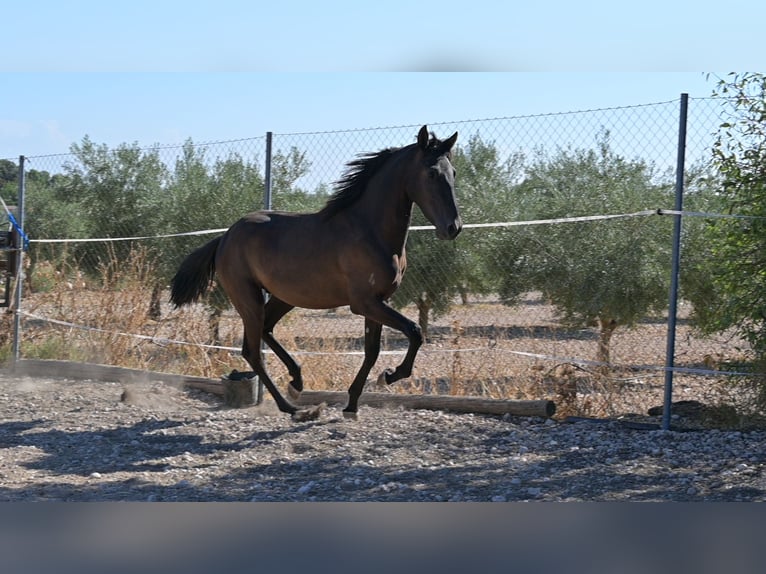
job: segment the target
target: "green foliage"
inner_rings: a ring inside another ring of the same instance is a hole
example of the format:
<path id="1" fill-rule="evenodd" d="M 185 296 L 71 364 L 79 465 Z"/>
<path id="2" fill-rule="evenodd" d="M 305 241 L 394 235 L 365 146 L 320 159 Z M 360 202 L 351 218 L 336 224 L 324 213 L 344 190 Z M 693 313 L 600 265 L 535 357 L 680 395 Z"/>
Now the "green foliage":
<path id="1" fill-rule="evenodd" d="M 12 161 L 4 159 L 0 159 L 0 195 L 7 204 L 15 204 L 18 196 L 18 166 Z"/>
<path id="2" fill-rule="evenodd" d="M 152 215 L 156 209 L 162 186 L 167 177 L 166 168 L 159 158 L 158 150 L 143 150 L 136 144 L 122 144 L 113 152 L 105 145 L 96 145 L 86 136 L 80 144 L 73 144 L 71 149 L 76 159 L 65 166 L 65 174 L 70 177 L 67 192 L 69 200 L 80 204 L 85 218 L 88 223 L 88 232 L 94 237 L 107 237 L 118 233 L 123 236 L 151 235 L 158 228 Z"/>
<path id="3" fill-rule="evenodd" d="M 155 235 L 158 230 L 156 214 L 161 190 L 167 176 L 165 165 L 159 160 L 158 150 L 142 150 L 135 144 L 123 144 L 111 151 L 106 145 L 96 145 L 86 136 L 81 143 L 70 146 L 75 159 L 65 164 L 63 178 L 58 182 L 41 182 L 37 193 L 30 193 L 30 229 L 37 224 L 37 232 L 59 220 L 62 212 L 69 215 L 67 229 L 59 229 L 54 236 L 79 237 L 129 237 Z M 70 254 L 78 260 L 81 268 L 88 272 L 95 272 L 113 257 L 125 259 L 132 248 L 131 242 L 120 241 L 110 244 L 73 244 Z M 50 207 L 44 204 L 48 200 L 53 200 L 53 206 L 59 211 L 57 215 L 50 212 Z"/>
<path id="4" fill-rule="evenodd" d="M 501 153 L 494 142 L 486 142 L 476 133 L 469 138 L 468 144 L 456 150 L 454 162 L 458 175 L 456 185 L 459 205 L 464 222 L 477 223 L 492 223 L 500 221 L 514 221 L 520 218 L 520 210 L 513 189 L 523 173 L 523 157 L 519 154 L 511 154 L 506 158 L 501 157 Z M 508 272 L 506 254 L 498 258 L 498 251 L 507 237 L 506 230 L 493 228 L 465 229 L 456 246 L 459 256 L 461 293 L 485 294 L 498 292 L 503 281 L 514 281 L 515 274 Z"/>
<path id="5" fill-rule="evenodd" d="M 680 287 L 681 298 L 693 304 L 690 318 L 693 324 L 702 331 L 710 333 L 716 330 L 710 328 L 713 322 L 710 313 L 715 311 L 717 295 L 711 279 L 711 274 L 716 266 L 713 255 L 713 246 L 709 238 L 714 227 L 714 220 L 701 217 L 685 217 L 683 221 L 681 242 Z M 685 176 L 684 211 L 723 214 L 726 208 L 720 192 L 721 183 L 719 174 L 708 164 L 693 166 Z"/>
<path id="6" fill-rule="evenodd" d="M 262 207 L 264 181 L 259 166 L 235 154 L 212 161 L 207 158 L 207 147 L 194 145 L 189 139 L 184 145 L 169 177 L 155 216 L 159 223 L 159 232 L 165 234 L 181 233 L 211 229 L 226 229 L 245 214 Z M 157 244 L 162 246 L 162 258 L 160 262 L 160 274 L 165 280 L 169 280 L 183 257 L 213 236 L 186 236 L 159 240 Z"/>
<path id="7" fill-rule="evenodd" d="M 726 119 L 720 126 L 713 150 L 714 164 L 718 171 L 719 182 L 718 195 L 725 211 L 745 218 L 716 219 L 708 221 L 704 230 L 709 264 L 704 267 L 706 280 L 698 292 L 694 293 L 697 324 L 706 332 L 720 331 L 734 327 L 751 345 L 759 360 L 766 358 L 766 75 L 753 73 L 733 74 L 719 81 L 715 93 L 725 107 Z"/>
<path id="8" fill-rule="evenodd" d="M 178 152 L 174 165 L 168 165 L 161 160 L 159 148 L 142 149 L 136 144 L 122 144 L 114 149 L 94 143 L 87 135 L 82 141 L 71 146 L 72 157 L 60 175 L 31 170 L 27 174 L 27 193 L 26 226 L 30 236 L 40 239 L 54 238 L 146 237 L 212 229 L 226 229 L 246 213 L 263 208 L 264 178 L 259 164 L 234 153 L 210 158 L 208 146 L 195 144 L 189 139 Z M 35 247 L 33 260 L 48 260 L 57 268 L 65 269 L 70 266 L 94 275 L 114 261 L 125 261 L 134 248 L 146 249 L 152 275 L 148 280 L 160 287 L 169 280 L 183 257 L 210 238 L 206 236 L 180 237 L 108 243 L 40 244 Z M 310 194 L 296 187 L 296 182 L 310 170 L 310 163 L 298 149 L 292 147 L 288 153 L 277 152 L 272 161 L 274 192 L 279 198 L 281 208 L 295 211 L 319 209 L 328 195 L 324 187 Z M 0 182 L 4 195 L 16 194 L 18 169 L 12 162 L 0 162 Z M 215 292 L 210 302 L 218 309 L 228 303 Z M 159 297 L 160 290 L 155 288 L 153 297 Z"/>
<path id="9" fill-rule="evenodd" d="M 292 146 L 287 154 L 279 150 L 273 154 L 272 161 L 272 187 L 273 201 L 277 202 L 281 202 L 283 197 L 296 192 L 295 182 L 310 171 L 311 164 L 306 158 L 305 152 L 301 152 L 298 148 Z"/>
<path id="10" fill-rule="evenodd" d="M 88 238 L 88 222 L 84 214 L 81 202 L 73 200 L 70 195 L 71 181 L 69 176 L 62 174 L 52 175 L 45 171 L 30 170 L 26 178 L 25 226 L 28 235 L 35 239 L 58 238 Z M 70 250 L 63 250 L 58 246 L 46 244 L 38 244 L 30 255 L 34 260 L 46 260 L 59 263 L 62 257 L 79 258 L 87 251 L 82 246 L 78 249 L 74 247 Z"/>
<path id="11" fill-rule="evenodd" d="M 531 287 L 541 291 L 554 305 L 564 323 L 573 327 L 600 326 L 601 332 L 599 359 L 609 362 L 608 343 L 614 329 L 622 326 L 629 327 L 652 311 L 659 311 L 666 306 L 669 280 L 671 220 L 657 217 L 637 217 L 577 224 L 567 223 L 529 227 L 510 235 L 504 252 L 510 254 L 510 266 L 520 277 L 514 285 L 503 284 L 501 292 L 506 300 Z M 553 156 L 540 152 L 528 168 L 526 178 L 515 191 L 527 219 L 560 218 L 604 214 L 630 213 L 663 205 L 672 205 L 672 186 L 654 173 L 653 167 L 641 160 L 629 160 L 614 153 L 610 145 L 608 132 L 601 132 L 595 149 L 563 149 Z"/>

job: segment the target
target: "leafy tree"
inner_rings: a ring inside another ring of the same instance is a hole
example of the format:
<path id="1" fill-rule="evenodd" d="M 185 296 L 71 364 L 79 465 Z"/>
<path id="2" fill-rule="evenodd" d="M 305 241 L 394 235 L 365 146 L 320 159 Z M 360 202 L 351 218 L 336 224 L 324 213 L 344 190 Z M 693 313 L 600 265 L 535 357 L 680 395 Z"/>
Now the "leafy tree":
<path id="1" fill-rule="evenodd" d="M 142 150 L 137 144 L 122 144 L 112 151 L 105 144 L 97 145 L 86 136 L 81 143 L 72 145 L 71 150 L 75 159 L 64 166 L 67 184 L 63 190 L 66 200 L 77 205 L 80 218 L 84 221 L 87 234 L 91 237 L 123 237 L 150 236 L 159 232 L 161 228 L 158 210 L 163 187 L 167 180 L 167 171 L 160 159 L 157 149 Z M 132 242 L 114 242 L 97 247 L 98 253 L 82 260 L 89 271 L 111 259 L 124 260 L 133 247 Z M 85 246 L 92 254 L 94 245 Z M 80 244 L 78 251 L 85 248 Z"/>
<path id="2" fill-rule="evenodd" d="M 456 150 L 453 162 L 458 174 L 456 186 L 463 221 L 473 223 L 493 223 L 501 221 L 514 221 L 519 219 L 519 208 L 512 191 L 523 171 L 523 155 L 514 152 L 504 159 L 495 143 L 484 141 L 479 134 L 473 134 L 465 145 Z M 456 245 L 459 256 L 461 296 L 465 302 L 468 294 L 485 294 L 497 292 L 501 275 L 497 273 L 498 248 L 502 240 L 507 234 L 507 230 L 495 228 L 466 229 L 462 242 Z"/>
<path id="3" fill-rule="evenodd" d="M 82 212 L 82 208 L 79 202 L 71 201 L 69 196 L 70 180 L 67 175 L 59 174 L 50 175 L 47 171 L 30 170 L 26 179 L 25 227 L 28 235 L 32 238 L 40 239 L 57 238 L 84 238 L 88 236 L 88 223 Z M 41 243 L 28 253 L 30 288 L 35 289 L 35 271 L 37 262 L 45 260 L 55 262 L 58 268 L 61 264 L 74 262 L 69 257 L 71 253 L 57 245 Z"/>
<path id="4" fill-rule="evenodd" d="M 174 167 L 167 190 L 163 195 L 161 208 L 163 233 L 167 234 L 227 228 L 245 214 L 260 208 L 263 202 L 264 179 L 257 164 L 245 160 L 237 154 L 217 159 L 211 164 L 207 157 L 207 148 L 195 145 L 190 139 L 184 145 Z M 163 249 L 152 308 L 155 315 L 158 310 L 160 289 L 169 281 L 183 258 L 208 238 L 195 236 L 184 236 L 161 240 Z M 208 302 L 212 309 L 213 339 L 217 341 L 217 322 L 221 312 L 229 303 L 218 289 L 210 291 Z"/>
<path id="5" fill-rule="evenodd" d="M 597 360 L 610 363 L 610 341 L 616 328 L 632 326 L 649 312 L 663 310 L 667 302 L 670 256 L 670 219 L 641 217 L 583 223 L 564 223 L 530 227 L 515 237 L 508 251 L 516 253 L 511 267 L 523 277 L 519 285 L 537 288 L 553 303 L 565 325 L 579 328 L 596 325 L 599 331 Z M 563 149 L 551 158 L 541 151 L 529 167 L 526 180 L 516 189 L 528 218 L 535 219 L 581 216 L 609 213 L 628 213 L 672 204 L 672 186 L 659 182 L 653 168 L 642 160 L 627 160 L 611 150 L 608 131 L 599 135 L 597 149 Z"/>
<path id="6" fill-rule="evenodd" d="M 719 179 L 718 195 L 725 212 L 741 217 L 712 219 L 706 222 L 705 234 L 706 254 L 711 263 L 705 267 L 705 288 L 689 294 L 695 304 L 695 319 L 704 332 L 715 332 L 735 328 L 742 337 L 750 343 L 760 365 L 766 364 L 766 75 L 753 73 L 731 75 L 717 83 L 714 95 L 720 99 L 727 115 L 726 120 L 720 126 L 713 149 L 713 158 Z"/>
<path id="7" fill-rule="evenodd" d="M 295 185 L 298 180 L 310 172 L 311 162 L 307 160 L 305 152 L 301 151 L 293 145 L 287 153 L 279 151 L 273 154 L 271 167 L 272 185 L 272 205 L 274 209 L 290 211 L 312 211 L 322 206 L 316 202 L 312 202 L 307 193 Z"/>
<path id="8" fill-rule="evenodd" d="M 4 159 L 0 159 L 0 195 L 7 204 L 15 204 L 18 196 L 18 166 L 12 161 Z"/>
<path id="9" fill-rule="evenodd" d="M 711 279 L 712 274 L 717 266 L 710 237 L 712 220 L 701 217 L 685 217 L 683 221 L 681 241 L 680 288 L 681 297 L 692 304 L 691 322 L 704 333 L 708 333 L 711 322 L 710 314 L 715 308 L 716 292 Z M 722 196 L 719 192 L 721 185 L 721 178 L 709 161 L 693 166 L 685 173 L 684 194 L 684 210 L 694 212 L 720 214 L 726 209 Z"/>

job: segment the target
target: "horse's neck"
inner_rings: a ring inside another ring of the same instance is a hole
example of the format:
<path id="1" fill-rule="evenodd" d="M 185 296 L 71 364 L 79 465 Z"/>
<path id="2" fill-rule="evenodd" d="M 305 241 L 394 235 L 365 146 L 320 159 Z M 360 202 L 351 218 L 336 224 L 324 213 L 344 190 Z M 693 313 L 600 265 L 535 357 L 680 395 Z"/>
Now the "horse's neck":
<path id="1" fill-rule="evenodd" d="M 392 166 L 388 169 L 394 169 L 393 173 L 380 173 L 370 181 L 368 188 L 357 203 L 351 210 L 357 212 L 351 215 L 368 226 L 381 241 L 395 253 L 400 253 L 405 244 L 414 206 L 407 196 L 405 184 L 406 178 Z"/>

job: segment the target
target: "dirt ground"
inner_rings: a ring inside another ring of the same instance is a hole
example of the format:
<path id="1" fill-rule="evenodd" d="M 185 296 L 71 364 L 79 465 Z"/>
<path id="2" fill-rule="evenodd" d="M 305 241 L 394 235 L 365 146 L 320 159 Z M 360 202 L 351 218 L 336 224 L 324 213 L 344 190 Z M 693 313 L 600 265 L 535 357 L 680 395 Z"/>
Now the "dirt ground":
<path id="1" fill-rule="evenodd" d="M 358 421 L 346 420 L 338 407 L 327 406 L 317 421 L 297 423 L 275 409 L 272 403 L 240 409 L 224 408 L 218 396 L 150 380 L 127 383 L 16 376 L 8 371 L 0 373 L 0 501 L 603 501 L 766 501 L 766 432 L 637 430 L 621 421 L 567 423 L 544 418 L 449 413 L 440 411 L 361 407 Z"/>

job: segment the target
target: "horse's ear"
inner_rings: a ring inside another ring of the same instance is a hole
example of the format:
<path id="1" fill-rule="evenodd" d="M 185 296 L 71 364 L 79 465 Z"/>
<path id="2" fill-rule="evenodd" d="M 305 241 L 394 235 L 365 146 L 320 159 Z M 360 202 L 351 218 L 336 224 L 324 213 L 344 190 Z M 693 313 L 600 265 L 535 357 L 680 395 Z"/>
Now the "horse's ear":
<path id="1" fill-rule="evenodd" d="M 440 151 L 443 153 L 447 153 L 451 150 L 455 143 L 458 137 L 458 132 L 456 131 L 451 137 L 444 141 L 441 145 Z"/>
<path id="2" fill-rule="evenodd" d="M 429 135 L 428 130 L 426 125 L 423 125 L 418 134 L 417 139 L 417 144 L 424 152 L 427 148 L 429 140 Z"/>

